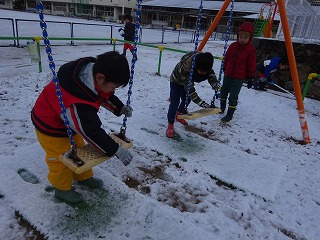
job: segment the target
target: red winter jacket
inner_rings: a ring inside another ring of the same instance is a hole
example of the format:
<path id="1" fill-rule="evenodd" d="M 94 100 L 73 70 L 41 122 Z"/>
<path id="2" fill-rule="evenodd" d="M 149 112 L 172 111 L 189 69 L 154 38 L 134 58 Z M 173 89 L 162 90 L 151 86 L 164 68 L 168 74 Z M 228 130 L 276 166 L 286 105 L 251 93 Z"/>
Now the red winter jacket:
<path id="1" fill-rule="evenodd" d="M 92 68 L 95 58 L 84 58 L 62 65 L 58 72 L 59 84 L 67 115 L 72 131 L 79 134 L 89 143 L 107 155 L 112 156 L 117 151 L 119 146 L 101 127 L 101 122 L 98 115 L 99 106 L 102 106 L 106 108 L 117 116 L 120 116 L 120 111 L 124 104 L 115 96 L 113 92 L 107 94 L 102 92 L 96 87 L 92 72 L 88 66 Z M 58 137 L 67 137 L 67 130 L 62 119 L 61 112 L 62 111 L 56 95 L 56 85 L 51 81 L 43 90 L 37 99 L 31 114 L 31 119 L 37 130 L 47 135 Z M 89 69 L 86 73 L 85 81 L 79 77 L 79 73 L 83 74 L 83 69 Z"/>
<path id="2" fill-rule="evenodd" d="M 238 32 L 243 31 L 250 32 L 251 36 L 247 44 L 240 44 L 238 41 L 231 44 L 228 49 L 225 56 L 224 65 L 224 75 L 228 77 L 244 80 L 248 78 L 254 78 L 256 70 L 256 49 L 252 44 L 252 40 L 254 32 L 254 25 L 249 22 L 244 22 L 239 28 Z"/>

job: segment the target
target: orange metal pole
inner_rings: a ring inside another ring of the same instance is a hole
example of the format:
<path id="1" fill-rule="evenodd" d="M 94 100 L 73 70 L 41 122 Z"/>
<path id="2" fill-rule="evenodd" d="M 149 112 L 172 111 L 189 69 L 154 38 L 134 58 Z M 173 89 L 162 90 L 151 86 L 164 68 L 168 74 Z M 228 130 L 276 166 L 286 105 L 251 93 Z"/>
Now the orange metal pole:
<path id="1" fill-rule="evenodd" d="M 211 25 L 208 30 L 202 41 L 198 47 L 197 51 L 201 52 L 203 48 L 207 42 L 209 38 L 217 26 L 226 10 L 232 0 L 225 0 L 224 2 Z"/>
<path id="2" fill-rule="evenodd" d="M 298 109 L 300 124 L 304 141 L 306 144 L 310 143 L 310 139 L 309 135 L 307 122 L 305 118 L 305 114 L 303 102 L 301 92 L 299 79 L 297 69 L 295 57 L 291 38 L 288 20 L 285 7 L 284 0 L 278 0 L 278 4 L 280 15 L 281 22 L 283 30 L 286 48 L 287 53 L 289 62 L 290 70 L 294 88 L 296 99 Z"/>

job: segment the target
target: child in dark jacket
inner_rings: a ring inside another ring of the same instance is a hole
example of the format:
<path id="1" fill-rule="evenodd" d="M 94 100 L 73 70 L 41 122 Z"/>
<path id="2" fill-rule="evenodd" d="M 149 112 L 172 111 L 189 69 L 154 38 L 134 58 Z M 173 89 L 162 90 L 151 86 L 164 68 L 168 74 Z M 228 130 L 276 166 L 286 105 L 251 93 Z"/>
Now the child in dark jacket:
<path id="1" fill-rule="evenodd" d="M 207 108 L 211 107 L 211 105 L 202 100 L 197 93 L 194 86 L 196 82 L 197 83 L 207 80 L 213 89 L 219 90 L 220 86 L 218 83 L 216 76 L 212 68 L 214 59 L 211 53 L 208 52 L 204 53 L 201 52 L 196 54 L 195 61 L 195 66 L 193 70 L 192 80 L 190 86 L 188 98 L 191 98 L 186 101 L 186 93 L 189 81 L 190 73 L 192 65 L 193 52 L 185 54 L 180 61 L 175 67 L 170 77 L 170 104 L 167 116 L 168 120 L 168 127 L 166 131 L 166 137 L 172 138 L 174 134 L 174 123 L 175 119 L 179 122 L 184 125 L 188 124 L 186 120 L 177 118 L 178 115 L 184 112 L 185 107 L 188 105 L 190 100 L 191 100 L 198 105 L 203 108 Z"/>
<path id="2" fill-rule="evenodd" d="M 272 58 L 264 61 L 260 63 L 257 70 L 258 70 L 259 79 L 253 83 L 254 89 L 259 90 L 266 91 L 265 87 L 267 83 L 273 82 L 272 77 L 277 71 L 282 70 L 280 71 L 287 70 L 289 67 L 289 63 L 287 58 L 279 57 L 274 57 Z"/>
<path id="3" fill-rule="evenodd" d="M 124 18 L 125 27 L 124 27 L 122 36 L 124 37 L 124 40 L 134 42 L 135 30 L 135 25 L 132 21 L 132 17 L 129 15 L 125 15 Z M 133 49 L 134 51 L 134 45 L 130 43 L 124 43 L 123 50 L 123 55 L 126 56 L 126 52 L 128 48 L 132 54 L 132 55 L 134 54 Z M 121 31 L 122 29 L 123 28 L 119 29 Z"/>
<path id="4" fill-rule="evenodd" d="M 98 115 L 99 107 L 104 107 L 118 117 L 123 114 L 129 118 L 132 114 L 132 109 L 128 106 L 124 105 L 119 98 L 114 95 L 115 89 L 122 86 L 126 86 L 129 80 L 130 75 L 128 62 L 126 58 L 117 52 L 108 52 L 95 57 L 82 58 L 65 64 L 61 66 L 58 72 L 59 85 L 62 95 L 70 127 L 73 132 L 73 139 L 76 145 L 80 147 L 84 145 L 84 140 L 95 147 L 108 156 L 116 155 L 125 165 L 130 163 L 132 156 L 130 152 L 116 143 L 101 127 L 101 122 Z M 70 203 L 76 203 L 81 201 L 81 195 L 72 189 L 72 180 L 78 181 L 79 185 L 84 185 L 93 188 L 100 188 L 103 184 L 102 180 L 93 177 L 93 173 L 92 169 L 80 174 L 76 174 L 59 161 L 59 157 L 69 150 L 71 146 L 67 133 L 67 129 L 64 123 L 61 108 L 56 93 L 56 85 L 51 81 L 43 90 L 36 101 L 31 114 L 32 121 L 35 127 L 38 140 L 46 153 L 45 160 L 48 166 L 48 180 L 55 188 L 55 197 L 59 198 Z"/>
<path id="5" fill-rule="evenodd" d="M 254 78 L 256 69 L 256 49 L 252 44 L 252 40 L 254 32 L 254 25 L 250 22 L 244 22 L 239 28 L 237 41 L 231 44 L 228 49 L 225 56 L 224 65 L 224 75 L 223 84 L 221 90 L 221 101 L 220 103 L 221 113 L 225 112 L 226 106 L 226 101 L 229 94 L 229 105 L 228 110 L 226 116 L 221 119 L 222 122 L 229 122 L 233 117 L 238 101 L 238 96 L 240 92 L 242 85 L 245 80 L 248 80 L 248 82 L 252 82 Z"/>

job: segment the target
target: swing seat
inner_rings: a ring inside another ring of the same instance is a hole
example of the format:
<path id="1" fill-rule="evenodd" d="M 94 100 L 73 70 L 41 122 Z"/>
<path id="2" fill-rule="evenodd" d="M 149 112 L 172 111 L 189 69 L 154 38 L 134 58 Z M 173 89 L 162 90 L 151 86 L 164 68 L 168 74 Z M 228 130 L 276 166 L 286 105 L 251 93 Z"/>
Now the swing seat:
<path id="1" fill-rule="evenodd" d="M 221 109 L 219 108 L 202 108 L 202 109 L 192 112 L 190 112 L 186 114 L 181 114 L 176 117 L 179 119 L 192 120 L 206 116 L 216 114 L 221 112 Z"/>
<path id="2" fill-rule="evenodd" d="M 88 170 L 93 168 L 93 167 L 106 161 L 113 157 L 113 156 L 109 157 L 104 154 L 89 144 L 86 144 L 85 146 L 77 148 L 77 155 L 82 163 L 80 164 L 75 163 L 74 159 L 68 158 L 66 155 L 68 154 L 60 155 L 59 160 L 72 171 L 76 173 L 76 174 L 80 174 Z M 109 136 L 122 147 L 128 149 L 133 147 L 133 143 L 125 141 L 110 133 Z"/>

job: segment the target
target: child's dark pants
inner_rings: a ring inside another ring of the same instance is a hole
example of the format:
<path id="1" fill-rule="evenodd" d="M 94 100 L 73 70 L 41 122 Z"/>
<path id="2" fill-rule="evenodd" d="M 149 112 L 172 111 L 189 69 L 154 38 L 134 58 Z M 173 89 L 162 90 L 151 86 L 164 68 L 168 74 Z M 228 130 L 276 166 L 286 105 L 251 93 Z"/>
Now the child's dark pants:
<path id="1" fill-rule="evenodd" d="M 243 82 L 242 80 L 228 77 L 225 76 L 223 82 L 220 95 L 221 100 L 226 100 L 229 93 L 229 106 L 231 106 L 236 107 L 238 102 L 238 96 L 240 92 Z"/>
<path id="2" fill-rule="evenodd" d="M 182 113 L 183 111 L 184 113 L 186 95 L 186 91 L 183 85 L 178 84 L 171 82 L 170 83 L 170 103 L 168 112 L 167 116 L 169 124 L 173 124 L 175 119 L 176 113 L 177 111 Z M 181 103 L 180 101 L 181 98 Z M 188 103 L 189 105 L 189 100 Z"/>

